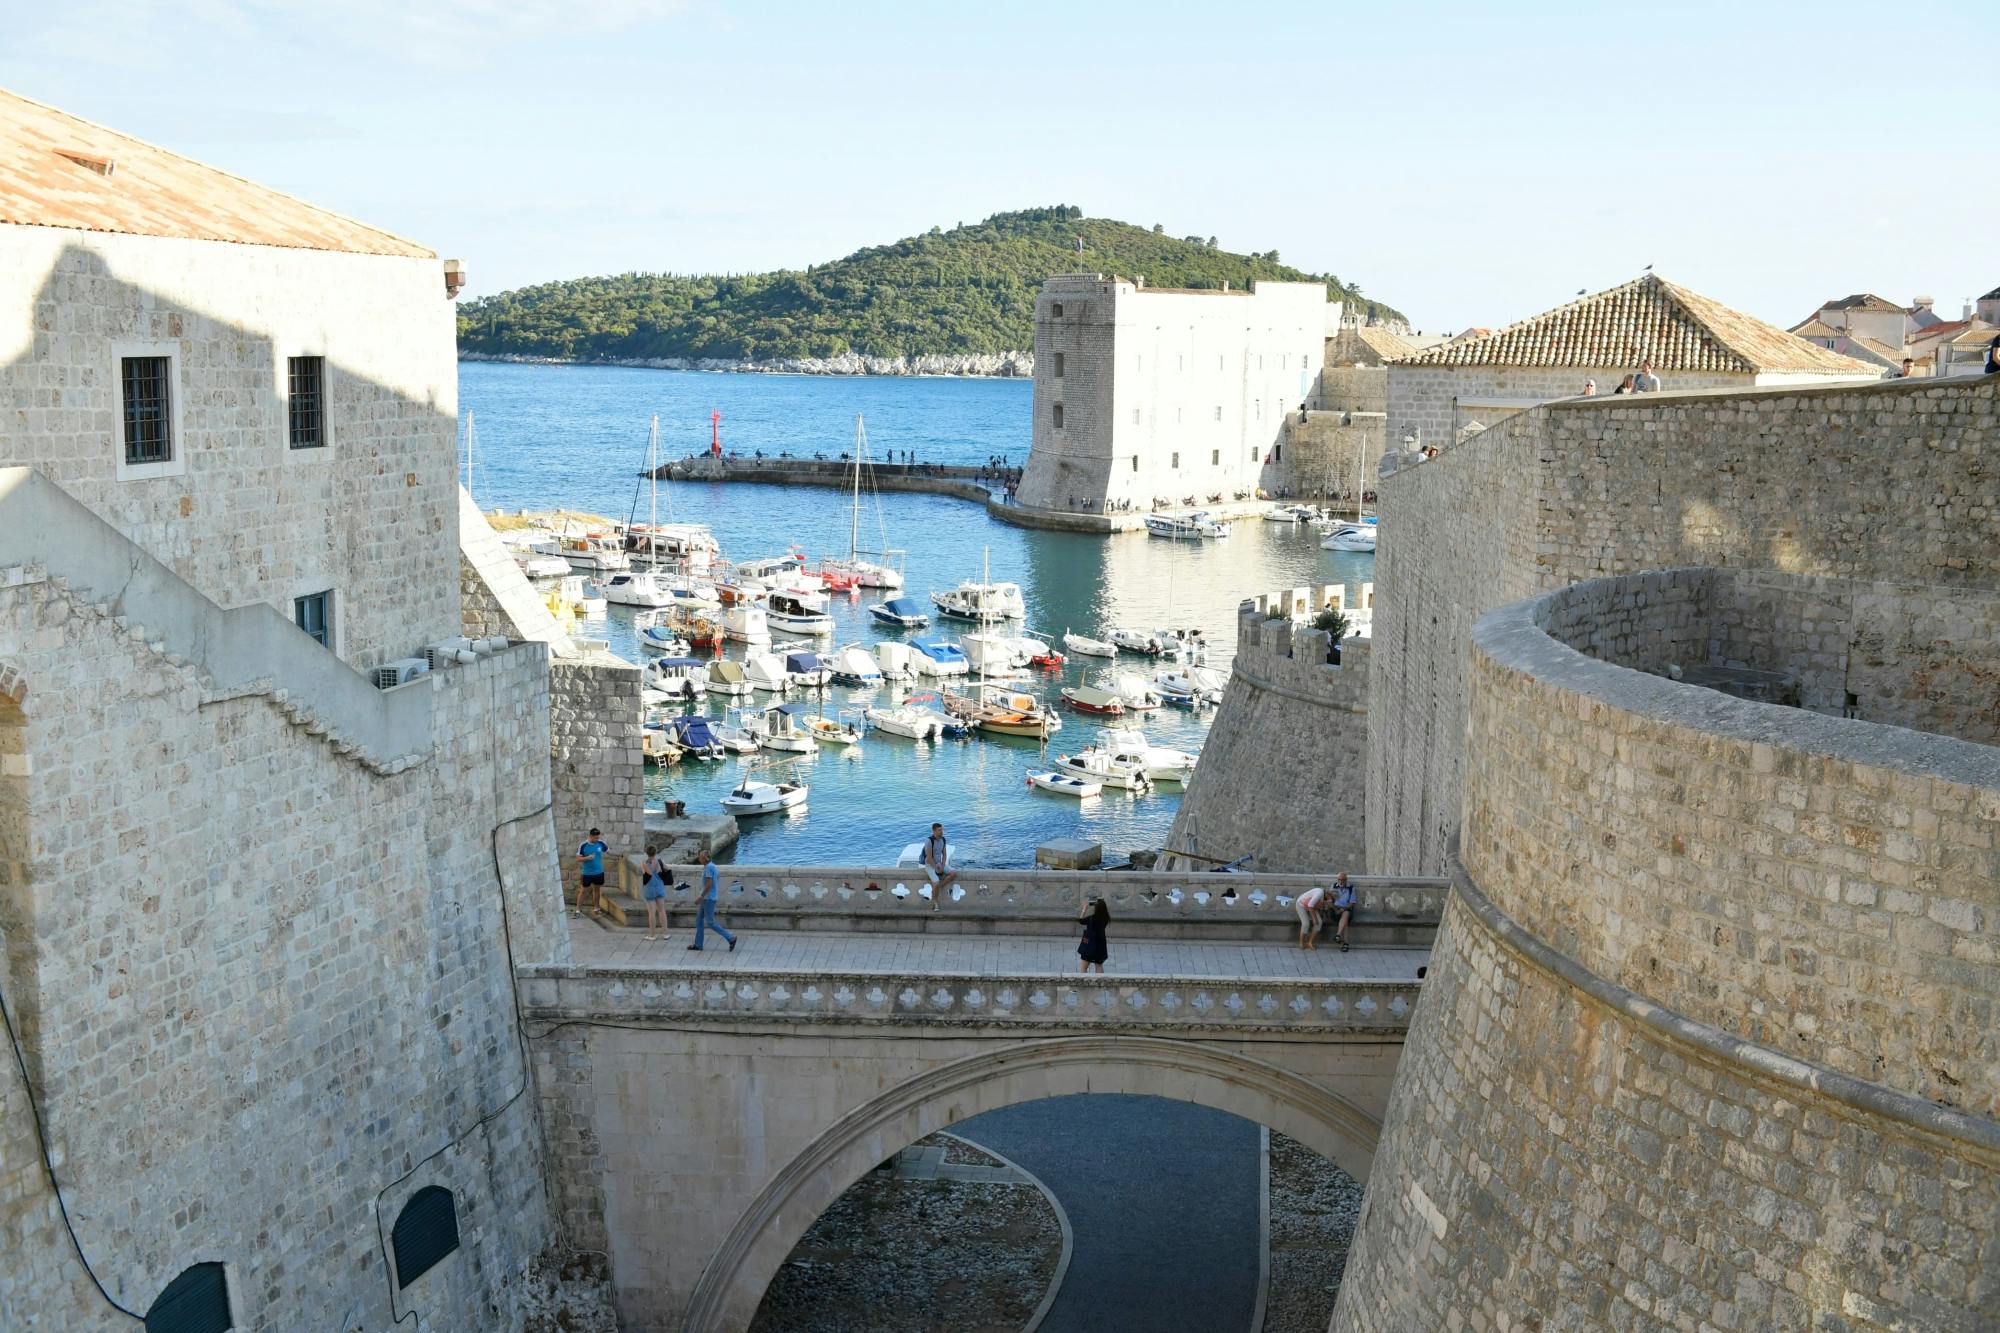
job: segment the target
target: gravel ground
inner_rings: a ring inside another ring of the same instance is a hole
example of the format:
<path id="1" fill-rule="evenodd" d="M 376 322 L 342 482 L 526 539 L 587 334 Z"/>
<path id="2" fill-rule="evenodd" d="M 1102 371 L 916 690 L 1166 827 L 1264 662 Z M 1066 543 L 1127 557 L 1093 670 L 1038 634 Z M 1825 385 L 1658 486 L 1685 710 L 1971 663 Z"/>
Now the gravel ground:
<path id="1" fill-rule="evenodd" d="M 847 1191 L 805 1234 L 767 1291 L 751 1328 L 753 1333 L 1014 1333 L 1027 1322 L 1053 1279 L 1061 1249 L 1060 1224 L 1046 1197 L 1033 1186 L 902 1180 L 876 1171 Z M 960 1148 L 968 1163 L 998 1165 L 987 1155 Z M 935 1136 L 924 1144 L 953 1147 L 952 1141 Z"/>
<path id="2" fill-rule="evenodd" d="M 1364 1188 L 1335 1164 L 1274 1130 L 1270 1136 L 1270 1275 L 1264 1333 L 1322 1333 L 1329 1326 L 1361 1205 Z"/>
<path id="3" fill-rule="evenodd" d="M 998 1167 L 1003 1165 L 1000 1159 L 982 1150 L 975 1145 L 951 1135 L 939 1134 L 923 1140 L 920 1146 L 941 1145 L 945 1148 L 944 1161 L 948 1163 L 979 1166 Z"/>

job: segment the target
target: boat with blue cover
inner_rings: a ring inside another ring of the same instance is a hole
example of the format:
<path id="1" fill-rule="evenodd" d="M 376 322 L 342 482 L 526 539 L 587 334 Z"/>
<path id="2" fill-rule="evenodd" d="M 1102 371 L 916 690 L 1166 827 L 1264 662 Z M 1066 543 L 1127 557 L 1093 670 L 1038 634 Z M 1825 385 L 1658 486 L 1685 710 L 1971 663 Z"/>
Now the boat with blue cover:
<path id="1" fill-rule="evenodd" d="M 872 605 L 868 608 L 872 617 L 878 622 L 902 628 L 919 628 L 930 624 L 930 617 L 920 602 L 911 597 L 896 597 Z"/>

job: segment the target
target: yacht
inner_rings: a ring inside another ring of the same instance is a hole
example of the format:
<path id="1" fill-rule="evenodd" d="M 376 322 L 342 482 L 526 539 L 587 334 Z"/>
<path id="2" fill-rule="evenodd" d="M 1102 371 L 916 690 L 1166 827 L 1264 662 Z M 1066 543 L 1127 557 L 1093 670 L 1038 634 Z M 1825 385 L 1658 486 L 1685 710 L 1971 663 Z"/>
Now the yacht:
<path id="1" fill-rule="evenodd" d="M 882 683 L 884 676 L 875 658 L 857 643 L 844 646 L 832 656 L 832 683 L 852 687 L 872 687 Z"/>
<path id="2" fill-rule="evenodd" d="M 1152 782 L 1170 781 L 1184 784 L 1195 770 L 1199 754 L 1152 745 L 1142 731 L 1137 729 L 1108 729 L 1100 735 L 1097 746 L 1115 759 L 1137 763 Z"/>
<path id="3" fill-rule="evenodd" d="M 708 667 L 701 660 L 686 656 L 656 658 L 647 662 L 643 677 L 645 685 L 665 693 L 672 698 L 691 700 L 702 697 L 707 691 Z"/>
<path id="4" fill-rule="evenodd" d="M 731 814 L 741 816 L 765 814 L 804 806 L 810 789 L 804 784 L 774 784 L 746 779 L 718 800 L 722 807 Z"/>
<path id="5" fill-rule="evenodd" d="M 967 656 L 958 644 L 942 639 L 914 640 L 908 645 L 912 652 L 912 667 L 922 675 L 936 677 L 967 675 L 971 667 Z"/>
<path id="6" fill-rule="evenodd" d="M 816 653 L 809 650 L 798 650 L 785 653 L 783 666 L 786 679 L 792 688 L 822 688 L 830 682 L 833 672 Z"/>
<path id="7" fill-rule="evenodd" d="M 747 604 L 737 604 L 726 607 L 722 612 L 722 630 L 726 638 L 749 644 L 768 644 L 771 639 L 766 612 L 761 606 Z"/>
<path id="8" fill-rule="evenodd" d="M 1327 550 L 1363 553 L 1373 553 L 1377 550 L 1378 526 L 1370 522 L 1343 523 L 1333 528 L 1321 542 L 1321 548 Z"/>
<path id="9" fill-rule="evenodd" d="M 754 687 L 751 683 L 742 664 L 724 659 L 713 662 L 709 667 L 708 689 L 710 693 L 725 697 L 747 697 L 754 693 Z"/>
<path id="10" fill-rule="evenodd" d="M 793 591 L 775 591 L 769 596 L 765 608 L 765 619 L 770 629 L 793 636 L 814 637 L 831 634 L 835 629 L 835 623 L 826 608 L 828 603 L 823 595 Z"/>
<path id="11" fill-rule="evenodd" d="M 1066 631 L 1063 636 L 1063 644 L 1072 654 L 1102 658 L 1114 658 L 1117 654 L 1117 646 L 1112 642 Z"/>
<path id="12" fill-rule="evenodd" d="M 1026 615 L 1025 604 L 1019 586 L 1011 582 L 984 582 L 967 581 L 950 590 L 930 592 L 931 601 L 940 614 L 948 618 L 982 623 L 1010 619 L 1024 619 Z"/>
<path id="13" fill-rule="evenodd" d="M 1074 755 L 1060 755 L 1053 761 L 1056 768 L 1071 775 L 1098 782 L 1104 785 L 1140 791 L 1146 791 L 1151 785 L 1142 763 L 1129 757 L 1121 758 L 1093 746 Z"/>
<path id="14" fill-rule="evenodd" d="M 930 624 L 930 617 L 919 602 L 912 598 L 898 597 L 871 605 L 868 609 L 871 615 L 877 622 L 903 628 L 919 628 Z"/>
<path id="15" fill-rule="evenodd" d="M 1147 531 L 1152 536 L 1175 540 L 1197 541 L 1228 538 L 1230 531 L 1230 525 L 1201 511 L 1182 516 L 1175 514 L 1150 514 L 1145 520 Z"/>
<path id="16" fill-rule="evenodd" d="M 768 651 L 752 651 L 745 656 L 743 667 L 748 682 L 755 690 L 781 694 L 788 691 L 790 684 L 783 659 Z"/>
<path id="17" fill-rule="evenodd" d="M 572 571 L 584 574 L 625 571 L 630 569 L 629 559 L 619 547 L 618 539 L 614 535 L 598 532 L 586 532 L 577 534 L 564 534 L 558 540 L 560 552 Z"/>
<path id="18" fill-rule="evenodd" d="M 623 548 L 631 561 L 640 567 L 677 569 L 692 574 L 705 573 L 712 567 L 719 553 L 719 545 L 706 524 L 665 522 L 648 524 L 630 523 L 621 532 Z"/>
<path id="19" fill-rule="evenodd" d="M 910 680 L 919 674 L 915 651 L 907 644 L 896 642 L 882 642 L 876 644 L 873 651 L 883 680 L 893 682 Z"/>

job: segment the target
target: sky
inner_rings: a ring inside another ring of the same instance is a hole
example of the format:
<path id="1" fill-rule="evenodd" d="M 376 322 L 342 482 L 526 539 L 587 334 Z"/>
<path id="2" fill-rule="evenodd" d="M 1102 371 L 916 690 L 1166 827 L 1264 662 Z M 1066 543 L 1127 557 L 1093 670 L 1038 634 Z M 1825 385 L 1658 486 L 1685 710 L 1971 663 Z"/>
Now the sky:
<path id="1" fill-rule="evenodd" d="M 1933 295 L 1941 314 L 2000 284 L 2000 157 L 1974 76 L 2000 46 L 2000 6 L 1971 4 L 1890 11 L 1877 4 L 1596 6 L 1542 4 L 1040 3 L 977 5 L 684 0 L 357 0 L 326 7 L 267 0 L 0 0 L 0 85 L 420 241 L 468 265 L 472 295 L 569 277 L 634 270 L 748 271 L 829 261 L 862 247 L 1024 206 L 1059 203 L 1180 235 L 1201 235 L 1356 283 L 1427 330 L 1500 325 L 1638 275 L 1645 267 L 1768 320 L 1790 325 L 1838 294 Z"/>

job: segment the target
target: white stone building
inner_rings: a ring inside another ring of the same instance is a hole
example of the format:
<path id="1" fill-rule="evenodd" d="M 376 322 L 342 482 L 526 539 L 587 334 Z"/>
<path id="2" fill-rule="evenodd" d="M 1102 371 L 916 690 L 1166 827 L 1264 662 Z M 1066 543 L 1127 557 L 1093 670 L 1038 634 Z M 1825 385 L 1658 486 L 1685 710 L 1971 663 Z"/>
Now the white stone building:
<path id="1" fill-rule="evenodd" d="M 1286 422 L 1314 393 L 1327 338 L 1338 330 L 1341 306 L 1327 301 L 1323 283 L 1258 283 L 1250 290 L 1152 290 L 1139 281 L 1086 274 L 1051 277 L 1037 302 L 1032 447 L 1018 496 L 1022 505 L 1060 512 L 1100 514 L 1121 504 L 1149 510 L 1155 502 L 1252 492 L 1264 481 Z"/>
<path id="2" fill-rule="evenodd" d="M 185 1328 L 519 1327 L 521 1278 L 556 1243 L 513 988 L 514 964 L 566 958 L 551 820 L 548 648 L 500 643 L 390 689 L 372 670 L 462 632 L 455 451 L 454 267 L 417 245 L 11 94 L 0 93 L 0 996 L 15 1049 L 0 1065 L 0 1328 L 106 1328 L 173 1307 Z"/>
<path id="3" fill-rule="evenodd" d="M 1594 379 L 1597 394 L 1612 394 L 1624 377 L 1650 362 L 1664 389 L 1677 390 L 1839 382 L 1880 378 L 1881 368 L 1834 353 L 1651 273 L 1632 282 L 1586 297 L 1480 337 L 1455 342 L 1392 361 L 1388 368 L 1388 429 L 1391 440 L 1402 444 L 1414 435 L 1425 445 L 1450 443 L 1470 425 L 1488 426 L 1543 402 L 1581 395 Z"/>

